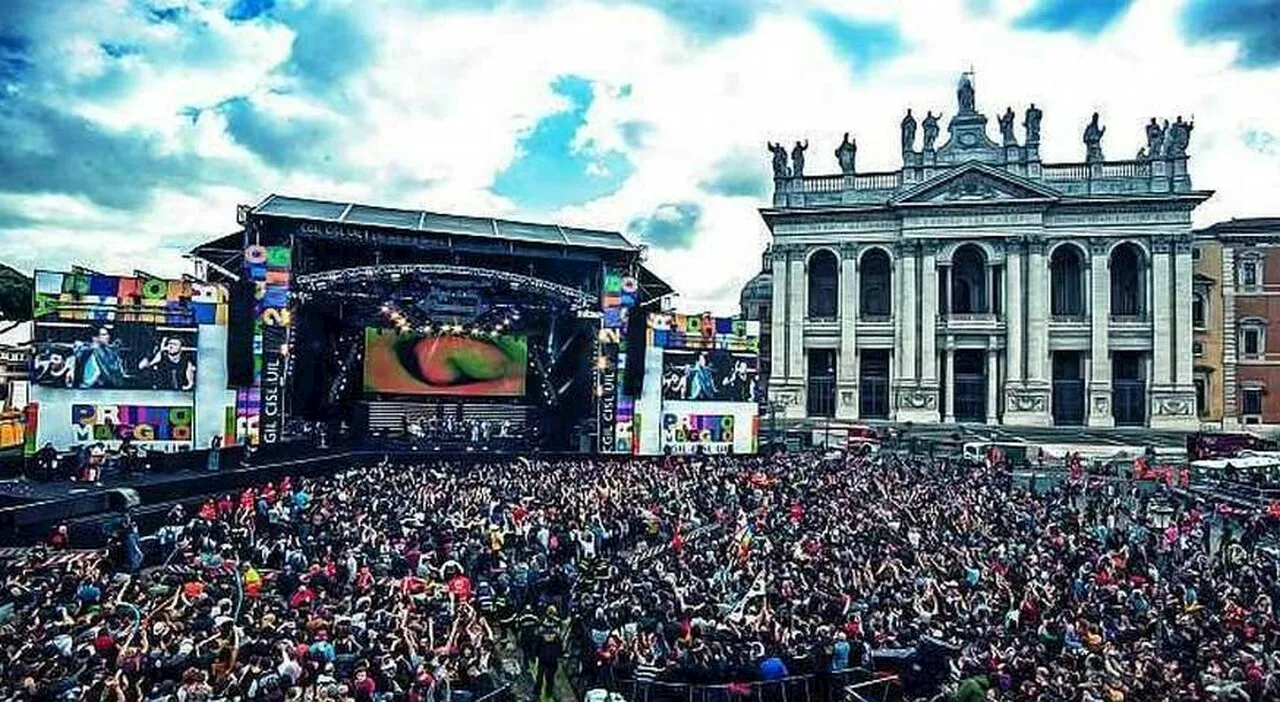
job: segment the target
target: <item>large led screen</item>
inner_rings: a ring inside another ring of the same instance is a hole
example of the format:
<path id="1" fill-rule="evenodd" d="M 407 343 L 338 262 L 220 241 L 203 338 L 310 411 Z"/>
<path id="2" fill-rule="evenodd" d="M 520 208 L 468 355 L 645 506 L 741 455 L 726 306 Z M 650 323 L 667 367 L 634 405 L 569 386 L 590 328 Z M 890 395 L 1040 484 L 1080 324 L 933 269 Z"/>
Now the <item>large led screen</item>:
<path id="1" fill-rule="evenodd" d="M 84 322 L 43 323 L 36 325 L 32 371 L 34 383 L 46 386 L 85 389 L 118 389 L 191 391 L 195 389 L 197 332 L 195 328 L 164 327 L 144 322 Z"/>
<path id="2" fill-rule="evenodd" d="M 527 337 L 518 334 L 490 335 L 426 335 L 367 327 L 365 337 L 364 388 L 366 392 L 396 394 L 485 396 L 519 396 L 525 393 L 528 354 Z"/>
<path id="3" fill-rule="evenodd" d="M 663 400 L 754 402 L 757 376 L 756 353 L 736 353 L 719 349 L 700 351 L 675 351 L 667 349 L 663 355 L 662 388 Z"/>

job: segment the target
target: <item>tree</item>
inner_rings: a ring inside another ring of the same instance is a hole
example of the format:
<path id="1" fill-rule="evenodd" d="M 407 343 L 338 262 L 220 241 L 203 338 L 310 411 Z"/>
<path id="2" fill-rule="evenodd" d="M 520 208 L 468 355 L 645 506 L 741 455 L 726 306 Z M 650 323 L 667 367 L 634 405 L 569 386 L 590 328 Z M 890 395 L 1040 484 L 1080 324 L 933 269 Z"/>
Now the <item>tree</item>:
<path id="1" fill-rule="evenodd" d="M 0 330 L 6 330 L 21 322 L 32 319 L 33 315 L 32 279 L 24 275 L 20 272 L 4 264 L 0 264 Z"/>

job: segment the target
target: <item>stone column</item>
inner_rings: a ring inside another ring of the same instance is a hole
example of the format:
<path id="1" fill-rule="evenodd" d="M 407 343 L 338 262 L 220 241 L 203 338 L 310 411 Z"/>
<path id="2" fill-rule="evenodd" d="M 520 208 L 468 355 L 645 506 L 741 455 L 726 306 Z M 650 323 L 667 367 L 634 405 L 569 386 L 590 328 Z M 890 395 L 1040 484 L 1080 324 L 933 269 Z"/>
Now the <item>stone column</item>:
<path id="1" fill-rule="evenodd" d="M 945 374 L 946 394 L 945 412 L 944 421 L 949 424 L 955 424 L 955 388 L 954 375 L 955 371 L 954 356 L 954 345 L 948 342 L 945 353 Z"/>
<path id="2" fill-rule="evenodd" d="M 1048 360 L 1049 272 L 1045 259 L 1045 240 L 1037 238 L 1030 241 L 1028 247 L 1026 310 L 1026 357 L 1025 377 L 1029 383 L 1048 385 Z"/>
<path id="3" fill-rule="evenodd" d="M 1006 323 L 1009 330 L 1005 353 L 1006 378 L 1001 399 L 1003 403 L 1003 423 L 1007 425 L 1046 426 L 1052 424 L 1050 395 L 1051 387 L 1048 377 L 1048 334 L 1049 314 L 1048 271 L 1045 261 L 1045 240 L 1034 236 L 1024 244 L 1017 244 L 1006 253 L 1008 315 Z"/>
<path id="4" fill-rule="evenodd" d="M 896 420 L 901 422 L 926 423 L 936 422 L 938 416 L 937 393 L 921 387 L 920 381 L 922 366 L 920 355 L 921 339 L 923 332 L 921 316 L 921 296 L 918 257 L 920 248 L 918 242 L 908 242 L 899 247 L 902 275 L 902 303 L 897 312 L 897 322 L 903 329 L 900 350 L 899 377 L 895 385 Z"/>
<path id="5" fill-rule="evenodd" d="M 837 376 L 837 396 L 836 417 L 850 419 L 857 417 L 856 386 L 856 321 L 857 317 L 856 298 L 856 264 L 857 248 L 854 243 L 841 244 L 840 250 L 841 260 L 839 294 L 840 343 Z"/>
<path id="6" fill-rule="evenodd" d="M 1192 255 L 1192 242 L 1190 237 L 1184 237 L 1175 242 L 1174 259 L 1175 293 L 1178 304 L 1175 308 L 1175 339 L 1172 351 L 1175 356 L 1175 371 L 1174 383 L 1182 389 L 1190 388 L 1194 393 L 1193 352 L 1194 329 L 1191 313 L 1194 271 Z"/>
<path id="7" fill-rule="evenodd" d="M 1090 257 L 1090 305 L 1091 327 L 1090 370 L 1087 415 L 1087 426 L 1100 427 L 1113 426 L 1111 374 L 1111 366 L 1109 346 L 1110 293 L 1109 254 L 1111 241 L 1104 239 L 1094 239 L 1089 241 Z"/>
<path id="8" fill-rule="evenodd" d="M 986 267 L 985 284 L 986 290 L 987 312 L 992 312 L 996 309 L 994 296 L 995 292 L 995 278 L 998 272 L 997 262 L 993 261 L 986 261 Z"/>
<path id="9" fill-rule="evenodd" d="M 899 380 L 903 375 L 903 351 L 906 335 L 906 322 L 904 300 L 906 294 L 903 284 L 904 276 L 903 247 L 899 245 L 894 247 L 894 251 L 891 285 L 891 302 L 890 307 L 894 338 L 894 347 L 891 354 L 892 362 L 890 381 L 891 388 L 896 387 Z M 890 406 L 894 405 L 894 391 L 891 390 Z"/>
<path id="10" fill-rule="evenodd" d="M 998 369 L 998 354 L 996 349 L 988 347 L 987 352 L 987 387 L 986 420 L 987 424 L 996 424 L 998 415 L 997 410 L 999 378 Z"/>
<path id="11" fill-rule="evenodd" d="M 797 248 L 790 251 L 788 282 L 788 366 L 787 379 L 795 398 L 795 403 L 787 408 L 787 417 L 806 417 L 807 374 L 804 333 L 807 310 L 805 303 L 805 292 L 806 282 L 804 252 L 803 248 Z"/>
<path id="12" fill-rule="evenodd" d="M 1155 297 L 1159 304 L 1157 312 L 1164 311 L 1168 315 L 1165 323 L 1156 327 L 1154 345 L 1154 365 L 1164 362 L 1163 377 L 1158 367 L 1153 374 L 1157 380 L 1153 383 L 1150 422 L 1153 428 L 1192 430 L 1199 428 L 1199 419 L 1196 413 L 1192 363 L 1193 326 L 1191 316 L 1193 264 L 1191 258 L 1191 238 L 1185 234 L 1181 237 L 1158 242 Z M 1160 284 L 1161 268 L 1165 280 Z"/>
<path id="13" fill-rule="evenodd" d="M 1022 242 L 1016 241 L 1011 244 L 1006 253 L 1007 284 L 1005 289 L 1006 305 L 1006 369 L 1007 383 L 1011 386 L 1018 383 L 1024 379 L 1023 365 L 1025 328 L 1023 319 L 1025 294 L 1022 266 Z M 1006 413 L 1011 408 L 1006 405 Z M 1009 398 L 1005 396 L 1006 404 Z"/>
<path id="14" fill-rule="evenodd" d="M 1170 240 L 1158 237 L 1152 241 L 1152 253 L 1150 265 L 1151 274 L 1147 278 L 1150 292 L 1148 298 L 1151 302 L 1149 309 L 1152 326 L 1152 359 L 1153 363 L 1150 381 L 1154 388 L 1172 383 L 1172 347 L 1175 341 L 1173 334 L 1173 306 L 1180 303 L 1172 287 L 1171 274 Z"/>
<path id="15" fill-rule="evenodd" d="M 898 323 L 902 326 L 903 332 L 901 347 L 902 362 L 899 367 L 900 375 L 903 380 L 914 382 L 918 377 L 917 371 L 918 365 L 918 291 L 916 271 L 915 245 L 903 246 L 900 257 L 902 274 L 901 279 L 901 303 L 899 310 Z"/>
<path id="16" fill-rule="evenodd" d="M 937 318 L 938 292 L 936 254 L 936 245 L 930 242 L 925 244 L 922 250 L 920 277 L 921 281 L 919 299 L 920 311 L 920 331 L 921 385 L 932 392 L 936 392 L 938 377 L 936 344 L 937 340 Z"/>
<path id="17" fill-rule="evenodd" d="M 770 326 L 771 330 L 771 385 L 786 379 L 788 374 L 787 357 L 788 344 L 787 299 L 788 282 L 787 277 L 788 268 L 787 261 L 788 253 L 785 245 L 778 244 L 773 247 L 771 255 L 772 271 L 772 306 Z"/>

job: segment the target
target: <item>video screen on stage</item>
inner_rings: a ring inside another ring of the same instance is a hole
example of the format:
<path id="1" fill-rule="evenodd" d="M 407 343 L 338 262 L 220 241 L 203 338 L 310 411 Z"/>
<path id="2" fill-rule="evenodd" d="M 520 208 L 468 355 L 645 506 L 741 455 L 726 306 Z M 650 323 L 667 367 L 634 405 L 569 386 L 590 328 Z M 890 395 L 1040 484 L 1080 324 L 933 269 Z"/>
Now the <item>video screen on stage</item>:
<path id="1" fill-rule="evenodd" d="M 81 321 L 77 322 L 37 323 L 34 329 L 32 379 L 38 385 L 82 389 L 114 389 L 194 391 L 196 379 L 197 330 L 193 327 L 165 327 L 146 322 L 112 322 Z"/>
<path id="2" fill-rule="evenodd" d="M 748 402 L 754 401 L 757 376 L 756 353 L 737 353 L 721 349 L 713 349 L 701 351 L 680 351 L 667 349 L 663 354 L 662 393 L 664 400 Z"/>
<path id="3" fill-rule="evenodd" d="M 481 396 L 522 396 L 525 392 L 528 358 L 527 337 L 521 334 L 479 335 L 460 334 L 448 335 L 428 335 L 367 327 L 365 336 L 364 391 L 374 393 Z"/>

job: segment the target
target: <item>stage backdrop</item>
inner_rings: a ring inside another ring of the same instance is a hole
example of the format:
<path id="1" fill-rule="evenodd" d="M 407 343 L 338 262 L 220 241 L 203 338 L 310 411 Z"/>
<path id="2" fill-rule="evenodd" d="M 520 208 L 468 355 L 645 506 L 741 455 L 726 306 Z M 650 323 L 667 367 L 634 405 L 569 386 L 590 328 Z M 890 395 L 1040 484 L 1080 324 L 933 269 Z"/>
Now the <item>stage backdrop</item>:
<path id="1" fill-rule="evenodd" d="M 166 280 L 139 273 L 131 277 L 108 276 L 76 268 L 69 272 L 36 271 L 34 282 L 35 345 L 29 403 L 36 428 L 26 446 L 33 450 L 51 441 L 58 450 L 99 441 L 113 445 L 128 434 L 137 444 L 167 451 L 207 447 L 215 435 L 227 446 L 237 442 L 234 424 L 228 429 L 227 412 L 234 413 L 235 393 L 226 388 L 226 290 L 220 286 L 195 280 Z"/>
<path id="2" fill-rule="evenodd" d="M 665 453 L 753 453 L 757 450 L 758 430 L 758 390 L 759 322 L 714 317 L 710 315 L 649 314 L 649 343 L 646 351 L 644 392 L 635 404 L 633 427 L 635 453 L 649 455 Z"/>
<path id="3" fill-rule="evenodd" d="M 367 327 L 365 337 L 364 390 L 369 393 L 468 396 L 521 396 L 525 394 L 528 359 L 527 337 L 519 334 L 490 335 L 480 334 L 427 335 Z"/>

